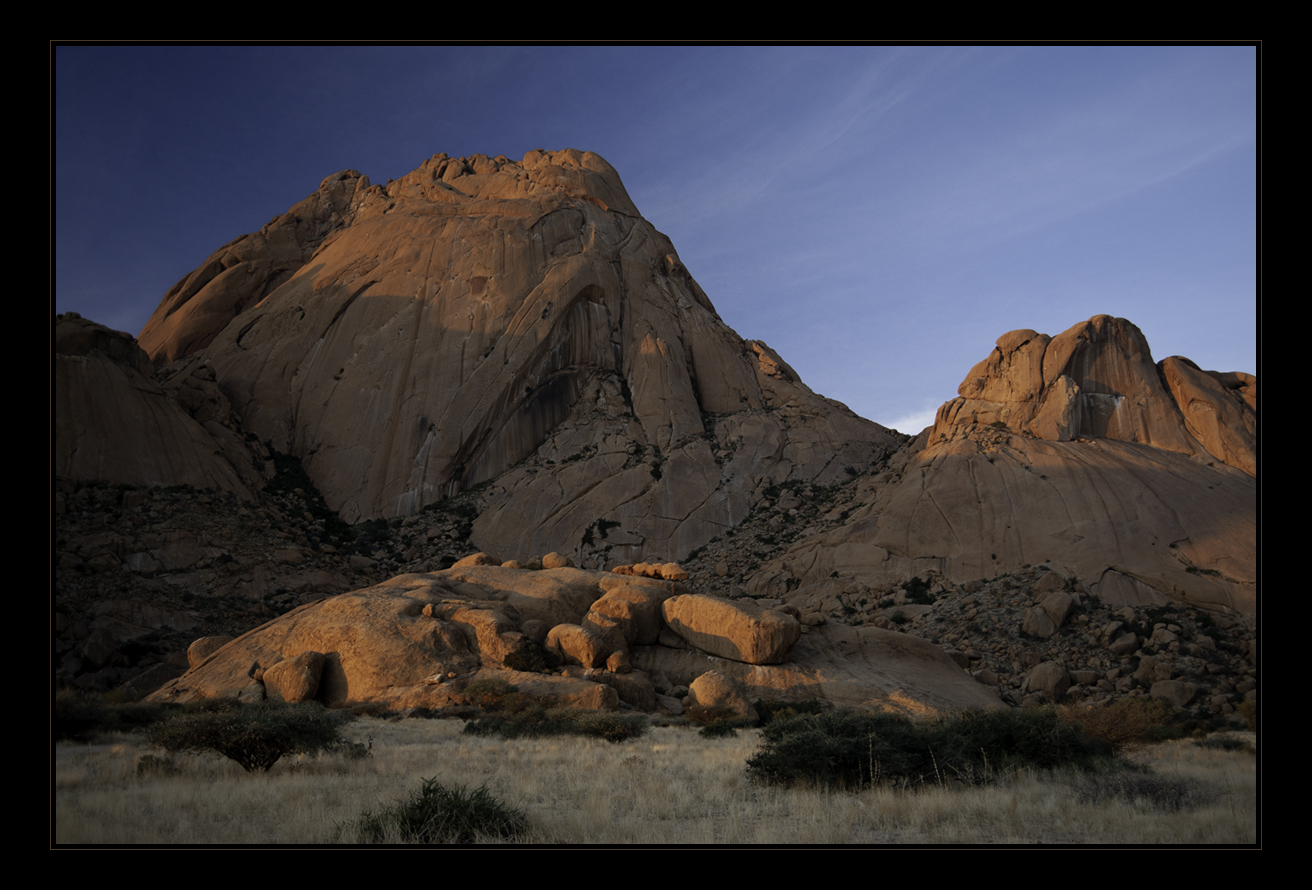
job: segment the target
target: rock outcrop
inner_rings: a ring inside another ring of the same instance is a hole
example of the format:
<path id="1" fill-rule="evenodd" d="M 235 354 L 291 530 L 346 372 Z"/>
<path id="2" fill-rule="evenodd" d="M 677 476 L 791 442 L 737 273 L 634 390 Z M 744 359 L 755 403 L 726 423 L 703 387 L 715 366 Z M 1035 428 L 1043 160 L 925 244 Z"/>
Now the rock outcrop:
<path id="1" fill-rule="evenodd" d="M 652 602 L 638 595 L 646 586 L 678 599 L 698 601 L 676 582 L 634 582 L 612 574 L 571 569 L 531 570 L 479 567 L 408 575 L 300 607 L 227 643 L 150 697 L 154 700 L 181 702 L 214 696 L 251 700 L 301 700 L 312 696 L 333 705 L 373 701 L 395 709 L 469 704 L 463 690 L 471 681 L 495 676 L 515 684 L 524 694 L 565 706 L 614 709 L 622 703 L 652 711 L 659 701 L 650 677 L 663 677 L 695 690 L 690 703 L 722 707 L 725 687 L 741 691 L 736 709 L 748 714 L 751 699 L 816 699 L 865 707 L 924 713 L 1001 704 L 994 693 L 979 684 L 930 643 L 877 629 L 830 628 L 798 643 L 793 657 L 767 666 L 715 655 L 724 646 L 737 651 L 739 628 L 708 628 L 697 635 L 698 649 L 679 636 L 677 648 L 635 644 L 631 650 L 637 669 L 630 668 L 625 635 L 604 636 L 585 626 L 584 613 L 605 614 L 604 602 Z M 561 657 L 563 669 L 557 675 L 507 670 L 512 653 L 533 651 L 522 627 L 530 621 L 520 605 L 535 613 L 565 617 L 548 631 L 546 648 Z M 739 602 L 758 626 L 771 624 L 762 607 Z"/>
<path id="2" fill-rule="evenodd" d="M 255 234 L 228 244 L 170 291 L 140 337 L 155 362 L 179 360 L 182 375 L 201 362 L 212 367 L 247 431 L 300 459 L 329 504 L 347 520 L 406 515 L 472 486 L 490 484 L 472 537 L 482 548 L 516 559 L 555 550 L 593 566 L 660 552 L 679 558 L 744 518 L 766 486 L 793 478 L 827 482 L 901 443 L 894 434 L 811 392 L 765 344 L 745 342 L 723 323 L 666 238 L 640 217 L 611 165 L 590 151 L 531 152 L 522 159 L 435 156 L 409 175 L 382 187 L 350 170 L 327 178 L 317 193 Z"/>
<path id="3" fill-rule="evenodd" d="M 230 491 L 247 500 L 265 483 L 255 466 L 258 457 L 229 423 L 229 407 L 210 370 L 201 364 L 161 386 L 144 352 L 130 336 L 85 319 L 73 312 L 56 318 L 54 337 L 55 475 L 71 478 L 148 486 L 184 485 Z"/>
<path id="4" fill-rule="evenodd" d="M 771 597 L 802 589 L 810 593 L 854 582 L 884 590 L 918 576 L 960 582 L 997 576 L 1039 564 L 1079 581 L 1108 604 L 1139 605 L 1183 601 L 1235 614 L 1254 615 L 1256 603 L 1255 379 L 1248 375 L 1200 372 L 1184 358 L 1154 364 L 1141 332 L 1126 320 L 1099 316 L 1054 338 L 1024 330 L 1002 335 L 992 356 L 975 366 L 959 389 L 962 395 L 941 407 L 935 425 L 889 464 L 889 472 L 840 526 L 796 543 L 783 555 L 763 566 L 747 587 Z"/>
<path id="5" fill-rule="evenodd" d="M 1128 320 L 1101 315 L 1074 326 L 1055 338 L 1026 329 L 1002 334 L 990 356 L 977 364 L 959 387 L 959 397 L 940 407 L 930 442 L 951 438 L 953 429 L 973 424 L 988 425 L 1044 440 L 1064 442 L 1082 438 L 1102 438 L 1142 444 L 1223 463 L 1255 475 L 1257 378 L 1243 373 L 1203 372 L 1190 360 L 1174 356 L 1154 365 L 1144 334 Z"/>

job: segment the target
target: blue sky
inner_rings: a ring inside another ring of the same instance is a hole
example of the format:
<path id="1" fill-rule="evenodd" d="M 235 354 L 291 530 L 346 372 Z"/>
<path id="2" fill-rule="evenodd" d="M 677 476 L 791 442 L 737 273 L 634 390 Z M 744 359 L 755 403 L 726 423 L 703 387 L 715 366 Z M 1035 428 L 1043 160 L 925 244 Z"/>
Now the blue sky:
<path id="1" fill-rule="evenodd" d="M 533 148 L 593 150 L 615 165 L 637 207 L 674 245 L 723 318 L 743 337 L 767 341 L 818 391 L 881 423 L 917 433 L 1001 333 L 1022 327 L 1055 334 L 1099 312 L 1126 317 L 1144 329 L 1156 359 L 1180 353 L 1207 369 L 1257 372 L 1257 50 L 1253 47 L 119 47 L 57 46 L 54 50 L 55 305 L 136 335 L 168 288 L 226 241 L 259 228 L 340 169 L 356 168 L 378 183 L 404 175 L 434 153 L 521 156 Z"/>

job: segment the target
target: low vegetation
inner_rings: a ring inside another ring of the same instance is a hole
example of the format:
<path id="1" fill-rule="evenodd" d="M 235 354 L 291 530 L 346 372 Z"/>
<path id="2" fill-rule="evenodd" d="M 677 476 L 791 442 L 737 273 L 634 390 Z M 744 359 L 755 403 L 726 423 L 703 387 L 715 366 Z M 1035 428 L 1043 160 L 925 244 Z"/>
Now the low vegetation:
<path id="1" fill-rule="evenodd" d="M 99 731 L 71 733 L 55 747 L 55 841 L 62 844 L 477 843 L 602 844 L 1094 843 L 1249 844 L 1257 842 L 1255 761 L 1250 732 L 1176 741 L 1119 745 L 1089 738 L 1055 709 L 961 714 L 932 722 L 823 708 L 819 703 L 755 703 L 766 723 L 761 729 L 712 720 L 705 725 L 733 730 L 698 734 L 696 725 L 651 726 L 640 715 L 522 708 L 512 686 L 475 687 L 495 709 L 469 721 L 358 717 L 319 708 L 219 705 L 185 707 L 102 705 Z M 243 721 L 200 732 L 197 719 L 236 715 L 279 726 L 279 741 L 233 747 L 231 738 L 217 745 L 214 736 L 246 738 Z M 151 743 L 166 726 L 176 734 L 189 725 L 191 733 L 168 745 Z M 160 718 L 145 729 L 131 726 L 149 712 Z M 291 715 L 311 717 L 311 733 Z M 63 703 L 65 723 L 72 723 L 70 702 Z"/>
<path id="2" fill-rule="evenodd" d="M 524 814 L 495 798 L 484 785 L 472 791 L 462 785 L 447 787 L 431 777 L 403 800 L 374 812 L 367 810 L 354 822 L 338 827 L 337 839 L 347 842 L 375 844 L 384 843 L 420 844 L 468 844 L 515 837 L 527 833 L 528 822 Z"/>
<path id="3" fill-rule="evenodd" d="M 216 699 L 201 703 L 147 728 L 146 737 L 150 743 L 173 753 L 218 753 L 239 764 L 248 772 L 267 771 L 285 755 L 300 753 L 309 754 L 341 747 L 344 743 L 340 728 L 353 717 L 347 711 L 330 711 L 314 701 L 287 706 L 269 703 L 242 704 L 232 700 Z"/>
<path id="4" fill-rule="evenodd" d="M 640 737 L 648 731 L 649 725 L 645 715 L 562 708 L 545 708 L 537 701 L 519 692 L 516 686 L 499 679 L 482 679 L 469 684 L 464 691 L 471 702 L 482 709 L 482 714 L 464 725 L 465 734 L 507 739 L 569 735 L 589 737 L 617 743 Z"/>
<path id="5" fill-rule="evenodd" d="M 931 721 L 916 722 L 902 715 L 841 710 L 825 714 L 795 716 L 771 722 L 762 729 L 762 748 L 746 762 L 750 777 L 766 784 L 813 784 L 833 788 L 855 788 L 883 784 L 903 788 L 927 784 L 984 784 L 1022 769 L 1052 770 L 1062 768 L 1088 771 L 1111 766 L 1113 747 L 1060 720 L 1054 709 L 967 711 Z"/>

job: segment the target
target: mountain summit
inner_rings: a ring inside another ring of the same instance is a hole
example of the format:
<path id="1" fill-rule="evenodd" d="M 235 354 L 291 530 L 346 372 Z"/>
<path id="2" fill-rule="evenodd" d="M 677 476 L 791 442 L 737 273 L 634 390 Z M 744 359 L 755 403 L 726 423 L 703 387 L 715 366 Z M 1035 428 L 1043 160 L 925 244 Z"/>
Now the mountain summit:
<path id="1" fill-rule="evenodd" d="M 431 158 L 409 175 L 380 187 L 352 170 L 325 178 L 318 191 L 260 230 L 222 247 L 169 292 L 138 338 L 152 361 L 211 365 L 247 432 L 298 458 L 331 507 L 348 521 L 408 515 L 475 485 L 493 484 L 474 534 L 482 547 L 508 554 L 579 550 L 587 530 L 607 522 L 608 561 L 632 561 L 654 552 L 679 558 L 742 520 L 767 487 L 792 480 L 827 484 L 901 445 L 900 437 L 811 392 L 765 343 L 744 340 L 724 324 L 665 236 L 640 217 L 613 168 L 594 152 L 532 150 L 518 164 L 503 157 Z"/>

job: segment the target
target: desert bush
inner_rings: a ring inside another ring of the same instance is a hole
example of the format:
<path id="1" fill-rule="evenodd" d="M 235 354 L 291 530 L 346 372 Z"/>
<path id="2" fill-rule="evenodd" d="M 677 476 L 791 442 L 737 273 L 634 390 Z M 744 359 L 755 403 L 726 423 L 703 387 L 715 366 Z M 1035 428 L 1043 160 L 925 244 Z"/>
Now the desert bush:
<path id="1" fill-rule="evenodd" d="M 57 740 L 70 739 L 80 741 L 87 741 L 102 729 L 108 719 L 109 708 L 99 696 L 81 695 L 72 691 L 62 690 L 56 694 L 54 705 L 53 722 L 54 735 Z"/>
<path id="2" fill-rule="evenodd" d="M 217 753 L 237 762 L 248 772 L 267 771 L 286 754 L 311 753 L 335 748 L 342 744 L 341 727 L 354 718 L 349 712 L 328 710 L 314 702 L 286 705 L 268 703 L 244 704 L 230 700 L 211 700 L 189 709 L 167 721 L 151 726 L 146 733 L 150 743 L 173 753 Z"/>
<path id="3" fill-rule="evenodd" d="M 573 709 L 557 709 L 546 712 L 548 721 L 562 729 L 560 733 L 599 738 L 614 744 L 643 736 L 650 730 L 645 715 Z"/>
<path id="4" fill-rule="evenodd" d="M 1081 734 L 1075 727 L 1060 722 L 1052 709 L 968 711 L 931 721 L 917 723 L 901 715 L 843 710 L 776 720 L 762 729 L 762 748 L 748 760 L 747 771 L 754 780 L 775 784 L 812 783 L 832 787 L 854 787 L 885 783 L 903 788 L 928 783 L 984 784 L 1000 774 L 1024 768 L 1051 769 L 1066 766 L 1089 769 L 1105 764 L 1112 753 L 1110 745 Z"/>
<path id="5" fill-rule="evenodd" d="M 526 640 L 523 646 L 507 655 L 503 662 L 506 668 L 517 671 L 536 673 L 551 673 L 559 667 L 561 660 L 559 656 L 533 640 Z"/>
<path id="6" fill-rule="evenodd" d="M 1144 697 L 1116 701 L 1099 707 L 1066 706 L 1059 710 L 1060 720 L 1076 727 L 1085 734 L 1105 741 L 1118 751 L 1132 750 L 1157 739 L 1172 717 L 1172 708 L 1165 701 Z"/>
<path id="7" fill-rule="evenodd" d="M 472 791 L 461 785 L 448 788 L 433 778 L 423 780 L 422 786 L 407 797 L 376 813 L 365 810 L 357 822 L 337 828 L 340 836 L 353 837 L 360 843 L 462 844 L 488 839 L 507 839 L 525 833 L 529 823 L 523 813 L 499 801 L 483 785 Z"/>
<path id="8" fill-rule="evenodd" d="M 464 694 L 471 703 L 487 711 L 513 713 L 530 709 L 534 706 L 531 698 L 519 692 L 517 687 L 500 678 L 486 678 L 473 681 L 465 687 Z"/>
<path id="9" fill-rule="evenodd" d="M 56 694 L 53 725 L 55 738 L 87 741 L 101 733 L 115 731 L 129 732 L 136 731 L 167 719 L 173 711 L 169 706 L 154 703 L 112 702 L 102 695 L 61 690 Z"/>
<path id="10" fill-rule="evenodd" d="M 490 714 L 467 723 L 463 729 L 466 734 L 480 736 L 496 736 L 504 739 L 569 735 L 598 738 L 615 743 L 640 737 L 649 731 L 649 725 L 644 715 L 573 709 L 549 709 L 533 708 L 513 714 Z"/>
<path id="11" fill-rule="evenodd" d="M 704 738 L 731 738 L 737 736 L 737 727 L 733 721 L 718 721 L 704 725 L 700 730 L 698 734 Z"/>
<path id="12" fill-rule="evenodd" d="M 757 700 L 754 704 L 762 725 L 766 725 L 778 719 L 784 719 L 807 714 L 814 715 L 826 712 L 830 707 L 826 702 L 816 699 L 791 702 L 781 701 L 777 699 Z"/>
<path id="13" fill-rule="evenodd" d="M 1214 787 L 1195 780 L 1161 775 L 1150 772 L 1122 771 L 1080 776 L 1073 786 L 1079 801 L 1086 804 L 1095 804 L 1115 798 L 1131 801 L 1141 800 L 1157 810 L 1176 811 L 1205 805 L 1218 799 L 1219 793 Z"/>

